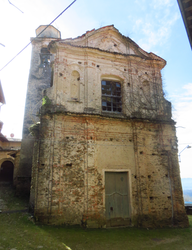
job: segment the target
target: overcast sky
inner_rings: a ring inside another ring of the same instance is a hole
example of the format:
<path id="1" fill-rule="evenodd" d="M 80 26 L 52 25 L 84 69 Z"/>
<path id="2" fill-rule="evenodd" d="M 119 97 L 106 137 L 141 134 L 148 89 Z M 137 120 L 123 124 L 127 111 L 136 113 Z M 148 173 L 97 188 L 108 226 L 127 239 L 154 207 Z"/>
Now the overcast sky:
<path id="1" fill-rule="evenodd" d="M 166 93 L 166 98 L 172 102 L 173 110 L 173 118 L 177 123 L 177 132 L 179 148 L 179 152 L 188 145 L 192 145 L 192 53 L 178 5 L 176 0 L 122 0 L 116 1 L 102 0 L 77 0 L 53 25 L 61 31 L 62 38 L 77 37 L 89 30 L 112 24 L 124 35 L 129 37 L 137 43 L 140 47 L 148 52 L 152 52 L 163 58 L 168 62 L 162 72 L 164 89 Z M 38 26 L 48 24 L 73 1 L 65 0 L 9 0 L 15 5 L 25 13 L 23 13 L 17 9 L 6 0 L 0 0 L 0 43 L 5 45 L 5 47 L 0 45 L 0 69 L 24 47 L 30 42 L 30 37 L 35 37 L 35 30 Z M 2 106 L 0 119 L 4 122 L 3 134 L 9 137 L 12 132 L 16 138 L 21 138 L 22 134 L 22 126 L 28 77 L 30 64 L 31 46 L 30 46 L 0 72 L 0 77 L 2 84 L 6 101 L 6 105 Z M 192 149 L 185 149 L 181 155 L 181 177 L 192 177 Z"/>

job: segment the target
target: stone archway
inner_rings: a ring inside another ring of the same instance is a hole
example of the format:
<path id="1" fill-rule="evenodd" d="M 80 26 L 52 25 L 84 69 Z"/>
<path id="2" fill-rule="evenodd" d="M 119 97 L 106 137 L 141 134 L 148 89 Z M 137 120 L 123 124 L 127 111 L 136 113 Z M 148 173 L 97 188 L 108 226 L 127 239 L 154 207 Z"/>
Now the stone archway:
<path id="1" fill-rule="evenodd" d="M 14 166 L 13 162 L 7 159 L 8 160 L 3 161 L 2 165 L 1 163 L 0 172 L 0 182 L 13 182 L 13 180 Z"/>

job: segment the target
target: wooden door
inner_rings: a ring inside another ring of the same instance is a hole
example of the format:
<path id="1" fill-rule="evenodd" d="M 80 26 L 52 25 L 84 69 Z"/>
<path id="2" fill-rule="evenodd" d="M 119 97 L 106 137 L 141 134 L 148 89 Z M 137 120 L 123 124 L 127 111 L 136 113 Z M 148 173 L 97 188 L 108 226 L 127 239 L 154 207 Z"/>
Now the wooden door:
<path id="1" fill-rule="evenodd" d="M 130 214 L 129 209 L 129 204 L 128 185 L 128 172 L 105 172 L 105 202 L 106 212 L 107 226 L 123 226 L 128 225 L 130 224 L 130 220 L 129 218 Z"/>

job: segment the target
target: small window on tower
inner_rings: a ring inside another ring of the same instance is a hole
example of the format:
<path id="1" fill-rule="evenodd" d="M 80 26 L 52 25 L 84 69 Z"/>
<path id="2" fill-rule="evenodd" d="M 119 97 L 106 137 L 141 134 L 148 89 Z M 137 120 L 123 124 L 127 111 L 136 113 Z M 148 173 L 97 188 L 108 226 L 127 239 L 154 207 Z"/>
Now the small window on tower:
<path id="1" fill-rule="evenodd" d="M 40 57 L 41 61 L 40 66 L 38 67 L 43 68 L 44 68 L 44 69 L 48 67 L 49 67 L 50 63 L 50 57 L 51 55 L 47 48 L 46 49 L 45 47 L 41 49 Z"/>

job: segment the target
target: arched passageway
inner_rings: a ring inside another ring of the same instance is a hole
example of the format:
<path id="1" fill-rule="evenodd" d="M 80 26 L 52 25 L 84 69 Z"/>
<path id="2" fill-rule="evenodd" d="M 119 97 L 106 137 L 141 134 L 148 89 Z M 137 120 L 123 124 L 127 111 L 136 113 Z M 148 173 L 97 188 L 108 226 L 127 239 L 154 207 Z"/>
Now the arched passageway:
<path id="1" fill-rule="evenodd" d="M 11 161 L 4 161 L 1 166 L 0 169 L 0 182 L 11 182 L 13 181 L 13 177 L 14 165 Z"/>

